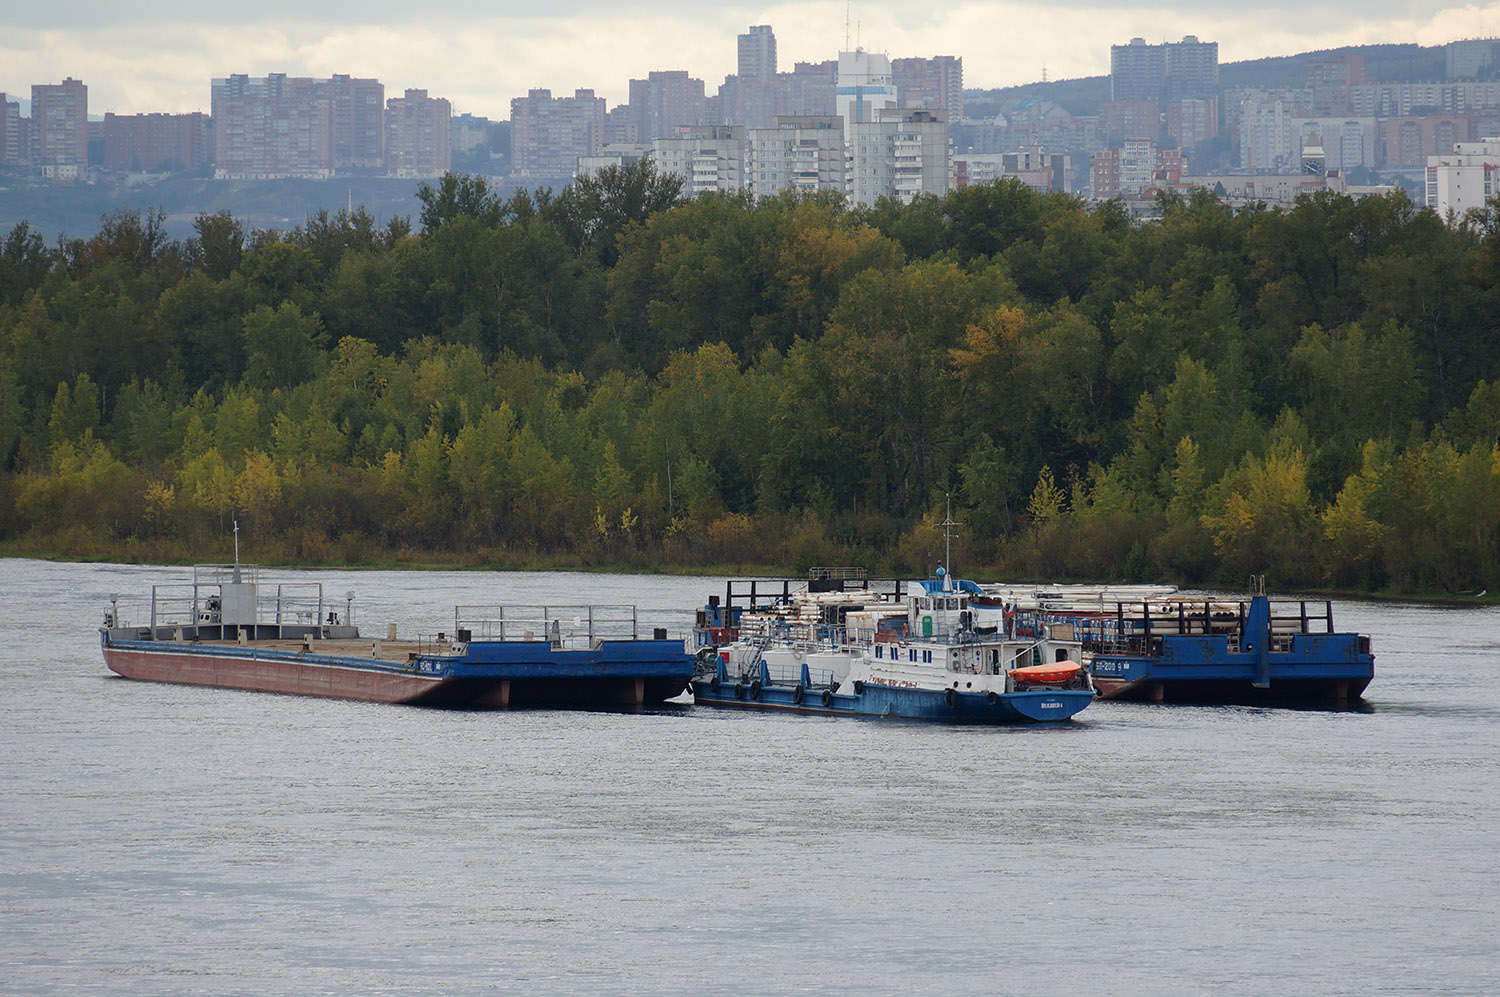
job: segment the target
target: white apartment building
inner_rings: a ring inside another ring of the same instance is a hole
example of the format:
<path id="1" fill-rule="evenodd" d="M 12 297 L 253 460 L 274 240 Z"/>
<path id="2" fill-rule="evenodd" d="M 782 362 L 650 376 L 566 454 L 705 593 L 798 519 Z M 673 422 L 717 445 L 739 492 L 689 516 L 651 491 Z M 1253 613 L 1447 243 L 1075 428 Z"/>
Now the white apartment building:
<path id="1" fill-rule="evenodd" d="M 636 164 L 642 159 L 652 157 L 652 147 L 650 143 L 606 143 L 600 149 L 597 155 L 579 157 L 576 176 L 590 175 L 610 166 L 623 167 Z"/>
<path id="2" fill-rule="evenodd" d="M 907 203 L 920 194 L 945 195 L 949 187 L 949 146 L 947 116 L 942 110 L 884 109 L 876 112 L 876 121 L 857 122 L 849 127 L 851 157 L 850 194 L 853 201 L 872 206 L 882 196 L 893 197 Z"/>
<path id="3" fill-rule="evenodd" d="M 849 127 L 855 123 L 874 122 L 880 110 L 897 108 L 898 94 L 889 58 L 883 54 L 871 53 L 860 48 L 852 52 L 839 52 L 835 102 L 835 113 L 845 121 L 847 135 Z"/>
<path id="4" fill-rule="evenodd" d="M 773 128 L 750 129 L 746 134 L 746 183 L 757 197 L 768 196 L 789 188 L 802 192 L 825 190 L 844 191 L 846 178 L 846 147 L 842 117 L 777 116 Z"/>
<path id="5" fill-rule="evenodd" d="M 1444 218 L 1459 217 L 1470 209 L 1487 210 L 1488 202 L 1495 193 L 1495 171 L 1500 168 L 1500 137 L 1488 137 L 1476 142 L 1457 142 L 1452 153 L 1428 157 L 1426 172 L 1426 204 Z"/>
<path id="6" fill-rule="evenodd" d="M 983 184 L 1007 177 L 1017 178 L 1028 187 L 1041 193 L 1072 190 L 1074 178 L 1069 153 L 1049 153 L 1042 146 L 1028 146 L 1014 152 L 994 153 L 971 153 L 954 154 L 950 166 L 950 176 L 954 187 Z"/>
<path id="7" fill-rule="evenodd" d="M 727 191 L 738 190 L 744 186 L 745 130 L 742 126 L 715 125 L 680 128 L 675 138 L 660 138 L 652 141 L 652 156 L 661 174 L 674 173 L 684 178 L 683 194 L 690 196 L 713 190 Z"/>
<path id="8" fill-rule="evenodd" d="M 1292 139 L 1292 120 L 1304 116 L 1302 103 L 1271 92 L 1255 92 L 1246 90 L 1243 95 L 1238 111 L 1241 168 L 1255 172 L 1278 172 L 1295 169 L 1299 158 Z"/>

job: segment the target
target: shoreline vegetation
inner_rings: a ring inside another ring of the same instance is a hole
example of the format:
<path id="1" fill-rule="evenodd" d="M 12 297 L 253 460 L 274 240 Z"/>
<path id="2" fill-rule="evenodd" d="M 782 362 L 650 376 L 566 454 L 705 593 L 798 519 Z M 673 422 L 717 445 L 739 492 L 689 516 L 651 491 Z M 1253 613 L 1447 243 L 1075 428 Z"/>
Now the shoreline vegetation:
<path id="1" fill-rule="evenodd" d="M 0 235 L 0 555 L 161 563 L 223 560 L 232 521 L 259 564 L 701 572 L 760 565 L 766 575 L 797 576 L 812 564 L 858 564 L 876 575 L 926 576 L 939 562 L 951 499 L 955 565 L 975 578 L 1160 582 L 1233 591 L 1261 573 L 1274 589 L 1451 599 L 1500 590 L 1500 222 L 1480 213 L 1447 222 L 1398 193 L 1358 200 L 1321 191 L 1288 208 L 1231 210 L 1208 191 L 1160 198 L 1161 219 L 1135 223 L 1118 201 L 1094 206 L 1007 180 L 865 209 L 825 196 L 681 195 L 680 182 L 642 164 L 502 200 L 481 178 L 451 175 L 420 189 L 421 217 L 377 227 L 365 211 L 321 213 L 291 232 L 251 231 L 228 213 L 200 216 L 188 241 L 168 239 L 160 212 L 116 212 L 93 235 L 48 246 L 23 223 Z"/>

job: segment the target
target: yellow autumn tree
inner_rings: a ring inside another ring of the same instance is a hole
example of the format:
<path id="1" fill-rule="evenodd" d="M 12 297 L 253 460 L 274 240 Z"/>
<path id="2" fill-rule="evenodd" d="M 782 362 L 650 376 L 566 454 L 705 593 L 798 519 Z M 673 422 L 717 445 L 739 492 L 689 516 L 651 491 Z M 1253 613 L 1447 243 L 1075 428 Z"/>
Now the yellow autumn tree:
<path id="1" fill-rule="evenodd" d="M 1320 524 L 1313 511 L 1307 480 L 1307 462 L 1301 447 L 1285 437 L 1275 442 L 1263 458 L 1250 453 L 1223 477 L 1208 499 L 1201 521 L 1211 535 L 1223 576 L 1233 580 L 1261 573 L 1280 579 L 1307 579 L 1314 560 Z"/>

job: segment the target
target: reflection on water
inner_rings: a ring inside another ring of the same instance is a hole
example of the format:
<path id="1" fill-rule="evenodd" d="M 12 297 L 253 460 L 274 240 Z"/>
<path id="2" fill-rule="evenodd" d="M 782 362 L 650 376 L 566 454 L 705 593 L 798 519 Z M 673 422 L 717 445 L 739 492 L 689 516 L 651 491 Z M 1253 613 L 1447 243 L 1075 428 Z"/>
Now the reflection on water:
<path id="1" fill-rule="evenodd" d="M 1497 610 L 1337 603 L 1338 627 L 1372 633 L 1378 663 L 1364 709 L 1339 711 L 1096 703 L 1073 724 L 995 729 L 663 707 L 638 714 L 440 711 L 130 682 L 107 677 L 93 631 L 108 596 L 181 579 L 174 569 L 0 561 L 0 590 L 12 625 L 1 630 L 0 762 L 6 814 L 0 837 L 0 992 L 171 993 L 621 991 L 1273 992 L 1500 992 L 1491 933 L 1497 917 L 1496 828 L 1500 816 L 1499 653 L 1479 636 L 1500 633 Z M 538 573 L 312 572 L 332 592 L 356 590 L 365 627 L 443 630 L 458 603 L 638 603 L 651 624 L 681 630 L 722 580 Z"/>

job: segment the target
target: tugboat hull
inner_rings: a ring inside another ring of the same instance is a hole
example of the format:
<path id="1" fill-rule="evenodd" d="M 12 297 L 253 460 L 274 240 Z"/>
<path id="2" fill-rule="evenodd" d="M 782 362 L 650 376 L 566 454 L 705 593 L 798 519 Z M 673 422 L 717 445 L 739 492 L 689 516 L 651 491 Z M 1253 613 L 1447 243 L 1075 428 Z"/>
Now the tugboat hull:
<path id="1" fill-rule="evenodd" d="M 1092 690 L 1047 690 L 1004 693 L 968 692 L 902 688 L 863 683 L 858 691 L 846 693 L 826 689 L 810 691 L 796 685 L 731 684 L 698 678 L 692 683 L 695 702 L 701 705 L 801 713 L 935 721 L 964 724 L 1022 724 L 1068 720 L 1094 701 Z"/>

